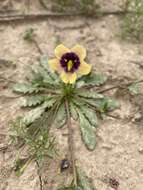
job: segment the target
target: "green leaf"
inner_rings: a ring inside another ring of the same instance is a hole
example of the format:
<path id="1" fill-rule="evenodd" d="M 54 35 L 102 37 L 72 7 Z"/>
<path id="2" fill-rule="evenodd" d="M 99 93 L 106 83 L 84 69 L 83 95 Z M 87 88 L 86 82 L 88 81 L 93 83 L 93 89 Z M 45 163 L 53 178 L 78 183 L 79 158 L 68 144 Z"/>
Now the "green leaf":
<path id="1" fill-rule="evenodd" d="M 23 39 L 27 41 L 32 41 L 34 36 L 34 29 L 32 28 L 28 28 L 25 32 L 23 36 Z"/>
<path id="2" fill-rule="evenodd" d="M 78 82 L 77 80 L 76 87 L 79 88 L 80 88 L 84 86 L 85 84 L 85 82 L 81 80 L 79 80 Z"/>
<path id="3" fill-rule="evenodd" d="M 79 186 L 78 186 L 74 188 L 76 189 L 74 190 L 84 190 Z"/>
<path id="4" fill-rule="evenodd" d="M 40 60 L 40 64 L 48 73 L 48 74 L 55 84 L 59 83 L 60 80 L 59 79 L 58 75 L 54 72 L 52 72 L 49 66 L 48 61 L 48 57 L 45 55 L 41 57 Z"/>
<path id="5" fill-rule="evenodd" d="M 59 82 L 58 77 L 54 78 L 51 78 L 51 76 L 54 76 L 52 75 L 50 76 L 45 76 L 43 80 L 43 84 L 44 82 L 45 86 L 48 86 L 45 84 L 49 84 L 53 86 L 52 87 L 54 86 L 55 87 L 59 85 Z"/>
<path id="6" fill-rule="evenodd" d="M 59 85 L 60 83 L 59 77 L 53 72 L 49 70 L 48 65 L 47 58 L 43 57 L 42 57 L 40 61 L 40 65 L 35 68 L 37 69 L 33 68 L 32 71 L 33 76 L 32 83 L 32 84 L 43 87 L 50 87 L 50 88 L 54 86 L 54 87 Z"/>
<path id="7" fill-rule="evenodd" d="M 15 162 L 15 166 L 14 170 L 15 170 L 17 176 L 20 177 L 28 166 L 32 160 L 31 158 L 25 159 L 23 159 L 17 158 Z"/>
<path id="8" fill-rule="evenodd" d="M 32 84 L 40 86 L 44 87 L 42 86 L 46 86 L 49 87 L 47 86 L 52 85 L 54 84 L 54 80 L 53 80 L 48 72 L 48 70 L 46 70 L 42 67 L 41 66 L 37 66 L 36 70 L 33 70 L 33 75 Z"/>
<path id="9" fill-rule="evenodd" d="M 24 138 L 26 133 L 27 133 L 27 127 L 22 121 L 22 117 L 17 117 L 15 120 L 10 123 L 9 135 L 10 137 L 11 144 L 17 144 L 20 137 L 21 140 L 22 139 Z"/>
<path id="10" fill-rule="evenodd" d="M 77 187 L 73 186 L 70 185 L 69 187 L 62 187 L 57 190 L 84 190 L 79 186 L 75 186 Z"/>
<path id="11" fill-rule="evenodd" d="M 77 176 L 78 184 L 81 188 L 83 190 L 95 190 L 95 188 L 93 188 L 93 186 L 89 179 L 81 169 L 77 168 Z"/>
<path id="12" fill-rule="evenodd" d="M 94 101 L 91 99 L 87 100 L 89 99 L 84 99 L 81 98 L 77 99 L 73 99 L 71 103 L 70 102 L 71 106 L 71 114 L 73 118 L 74 116 L 74 120 L 77 120 L 78 119 L 78 115 L 77 111 L 78 112 L 82 113 L 92 126 L 97 127 L 98 123 L 97 114 L 96 116 L 96 111 L 89 107 L 88 104 L 89 102 L 92 106 L 93 105 L 93 109 L 94 107 L 94 105 L 92 103 L 92 101 L 95 105 L 95 101 Z"/>
<path id="13" fill-rule="evenodd" d="M 65 108 L 63 103 L 61 106 L 60 104 L 60 106 L 57 113 L 55 120 L 55 122 L 54 122 L 56 127 L 59 128 L 63 127 L 65 125 L 66 121 L 66 113 Z"/>
<path id="14" fill-rule="evenodd" d="M 45 70 L 49 71 L 48 58 L 46 55 L 44 55 L 40 57 L 40 64 Z"/>
<path id="15" fill-rule="evenodd" d="M 83 81 L 86 83 L 82 85 L 85 86 L 91 85 L 92 87 L 92 85 L 95 86 L 95 85 L 98 86 L 104 84 L 106 82 L 107 78 L 106 76 L 100 74 L 90 73 L 91 74 L 81 77 L 79 81 Z"/>
<path id="16" fill-rule="evenodd" d="M 89 122 L 92 126 L 97 127 L 98 123 L 98 121 L 97 116 L 95 111 L 91 109 L 87 106 L 84 106 L 80 108 L 83 114 L 85 115 L 86 119 L 88 119 Z"/>
<path id="17" fill-rule="evenodd" d="M 80 129 L 82 136 L 82 138 L 85 144 L 89 150 L 94 150 L 96 145 L 96 141 L 94 129 L 92 127 L 89 122 L 84 116 L 84 115 L 79 112 L 78 111 L 79 115 Z"/>
<path id="18" fill-rule="evenodd" d="M 86 105 L 88 104 L 86 102 L 82 100 L 83 99 L 79 97 L 78 99 L 75 97 L 71 100 L 74 105 L 78 107 L 82 107 Z"/>
<path id="19" fill-rule="evenodd" d="M 103 112 L 110 111 L 111 111 L 119 107 L 119 105 L 117 101 L 109 97 L 104 97 L 104 99 L 98 100 L 96 100 L 95 104 L 99 111 L 105 113 Z"/>
<path id="20" fill-rule="evenodd" d="M 133 84 L 132 84 L 129 86 L 128 87 L 129 92 L 133 95 L 135 95 L 139 93 L 139 89 L 137 84 L 135 83 Z"/>
<path id="21" fill-rule="evenodd" d="M 92 99 L 101 99 L 105 97 L 101 94 L 91 91 L 82 91 L 77 93 L 80 97 L 83 97 L 87 99 L 87 98 Z"/>
<path id="22" fill-rule="evenodd" d="M 48 94 L 45 98 L 45 101 L 43 105 L 45 108 L 49 108 L 53 106 L 57 99 L 56 97 L 49 95 Z"/>
<path id="23" fill-rule="evenodd" d="M 124 40 L 125 39 L 132 41 L 132 42 L 137 41 L 142 41 L 143 37 L 143 1 L 141 0 L 127 0 L 126 2 L 125 11 L 132 12 L 132 14 L 127 14 L 123 17 L 121 27 L 122 27 L 122 31 L 121 36 Z"/>
<path id="24" fill-rule="evenodd" d="M 72 101 L 71 103 L 70 101 L 70 111 L 72 118 L 76 121 L 78 118 L 77 108 Z"/>
<path id="25" fill-rule="evenodd" d="M 23 123 L 27 125 L 31 124 L 32 123 L 41 116 L 43 112 L 44 112 L 46 107 L 45 108 L 45 104 L 43 107 L 43 105 L 39 107 L 38 107 L 34 109 L 33 109 L 27 113 L 25 115 L 22 120 Z"/>
<path id="26" fill-rule="evenodd" d="M 20 106 L 23 107 L 30 107 L 38 105 L 42 103 L 43 103 L 44 99 L 45 99 L 44 96 L 36 95 L 34 96 L 24 97 L 20 98 Z"/>
<path id="27" fill-rule="evenodd" d="M 55 148 L 55 138 L 51 138 L 51 136 L 49 136 L 49 130 L 42 130 L 42 128 L 37 136 L 33 136 L 35 137 L 26 143 L 29 145 L 29 151 L 31 155 L 35 155 L 35 156 L 39 163 L 43 163 L 41 162 L 43 161 L 45 156 L 47 156 L 51 158 L 55 156 L 56 155 L 55 152 L 56 151 Z"/>
<path id="28" fill-rule="evenodd" d="M 106 100 L 108 105 L 107 104 L 107 108 L 110 112 L 111 111 L 119 107 L 119 104 L 116 100 L 109 97 L 105 97 Z"/>
<path id="29" fill-rule="evenodd" d="M 62 187 L 57 190 L 76 190 L 74 188 L 70 187 Z"/>
<path id="30" fill-rule="evenodd" d="M 36 93 L 40 91 L 41 90 L 37 87 L 30 84 L 26 84 L 22 83 L 21 84 L 19 83 L 15 85 L 14 86 L 13 88 L 14 92 L 23 93 L 25 94 L 28 93 L 30 94 L 34 92 Z"/>

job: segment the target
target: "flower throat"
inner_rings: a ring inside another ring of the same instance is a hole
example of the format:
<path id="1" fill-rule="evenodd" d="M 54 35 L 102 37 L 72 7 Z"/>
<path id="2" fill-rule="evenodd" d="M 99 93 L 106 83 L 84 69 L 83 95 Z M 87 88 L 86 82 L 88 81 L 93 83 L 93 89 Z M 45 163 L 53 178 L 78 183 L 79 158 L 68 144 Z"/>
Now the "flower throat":
<path id="1" fill-rule="evenodd" d="M 61 58 L 60 63 L 62 67 L 63 69 L 64 67 L 65 72 L 70 72 L 72 73 L 78 69 L 80 64 L 80 60 L 78 56 L 73 52 L 68 53 L 64 54 Z"/>

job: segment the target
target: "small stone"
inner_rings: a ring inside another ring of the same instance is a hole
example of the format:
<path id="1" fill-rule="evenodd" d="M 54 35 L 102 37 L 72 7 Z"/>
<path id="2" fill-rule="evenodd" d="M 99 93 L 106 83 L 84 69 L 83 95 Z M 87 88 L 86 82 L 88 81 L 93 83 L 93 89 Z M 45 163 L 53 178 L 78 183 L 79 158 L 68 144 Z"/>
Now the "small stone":
<path id="1" fill-rule="evenodd" d="M 70 163 L 68 159 L 64 159 L 61 161 L 60 168 L 61 172 L 62 172 L 69 168 L 70 167 Z"/>
<path id="2" fill-rule="evenodd" d="M 143 154 L 143 146 L 141 146 L 138 148 L 138 152 L 142 154 Z"/>
<path id="3" fill-rule="evenodd" d="M 112 148 L 112 146 L 107 144 L 104 144 L 103 143 L 102 148 L 109 150 L 113 149 Z"/>
<path id="4" fill-rule="evenodd" d="M 135 122 L 140 121 L 140 120 L 142 117 L 141 113 L 136 113 L 133 119 L 132 118 L 132 122 Z"/>
<path id="5" fill-rule="evenodd" d="M 114 178 L 110 178 L 109 180 L 109 184 L 113 189 L 117 190 L 119 186 L 119 182 L 115 179 Z"/>

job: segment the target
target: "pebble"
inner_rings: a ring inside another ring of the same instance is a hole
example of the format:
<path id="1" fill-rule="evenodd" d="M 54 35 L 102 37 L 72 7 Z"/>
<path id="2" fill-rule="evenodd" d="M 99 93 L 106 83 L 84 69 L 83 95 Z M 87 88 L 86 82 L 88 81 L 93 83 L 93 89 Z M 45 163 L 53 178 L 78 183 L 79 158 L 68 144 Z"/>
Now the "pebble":
<path id="1" fill-rule="evenodd" d="M 141 146 L 138 148 L 138 152 L 142 154 L 143 154 L 143 146 Z"/>

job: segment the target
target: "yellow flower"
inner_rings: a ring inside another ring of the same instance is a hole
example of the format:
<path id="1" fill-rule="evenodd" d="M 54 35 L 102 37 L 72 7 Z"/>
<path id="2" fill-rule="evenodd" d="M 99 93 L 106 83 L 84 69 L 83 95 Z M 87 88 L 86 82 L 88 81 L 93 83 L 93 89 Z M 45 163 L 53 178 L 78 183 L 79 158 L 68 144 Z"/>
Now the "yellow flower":
<path id="1" fill-rule="evenodd" d="M 62 44 L 59 44 L 55 49 L 55 54 L 56 58 L 49 60 L 48 62 L 52 70 L 57 71 L 60 75 L 61 78 L 64 83 L 71 83 L 69 84 L 75 83 L 78 74 L 81 75 L 86 75 L 90 73 L 91 69 L 91 65 L 87 64 L 84 60 L 86 56 L 86 50 L 83 46 L 79 45 L 75 45 L 74 47 L 70 49 L 66 47 Z"/>

